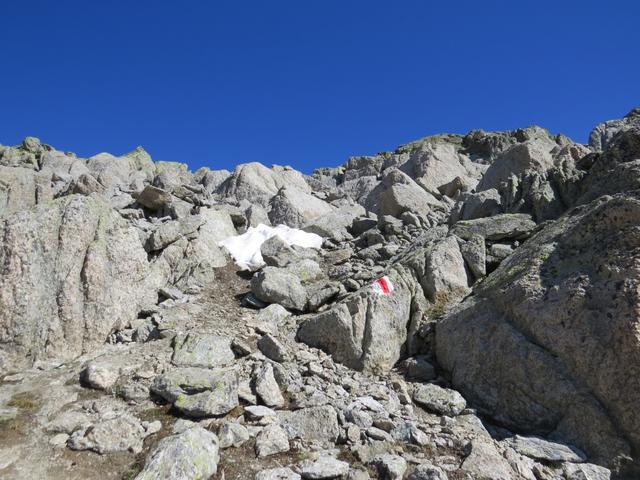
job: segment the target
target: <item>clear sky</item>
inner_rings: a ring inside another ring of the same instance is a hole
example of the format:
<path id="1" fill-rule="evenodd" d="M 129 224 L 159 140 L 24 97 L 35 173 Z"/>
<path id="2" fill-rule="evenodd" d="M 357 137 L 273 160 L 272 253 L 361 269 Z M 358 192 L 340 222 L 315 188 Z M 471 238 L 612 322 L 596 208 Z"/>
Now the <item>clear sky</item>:
<path id="1" fill-rule="evenodd" d="M 340 164 L 350 155 L 375 153 L 426 135 L 443 132 L 463 133 L 474 128 L 497 130 L 539 124 L 585 143 L 590 128 L 599 121 L 621 117 L 640 102 L 640 1 L 479 1 L 377 0 L 129 1 L 3 0 L 0 5 L 0 143 L 17 144 L 25 135 L 34 135 L 60 149 L 87 156 L 103 151 L 120 154 L 142 144 L 156 160 L 180 160 L 193 167 L 230 168 L 238 163 L 257 160 L 267 164 L 288 164 L 304 171 Z"/>

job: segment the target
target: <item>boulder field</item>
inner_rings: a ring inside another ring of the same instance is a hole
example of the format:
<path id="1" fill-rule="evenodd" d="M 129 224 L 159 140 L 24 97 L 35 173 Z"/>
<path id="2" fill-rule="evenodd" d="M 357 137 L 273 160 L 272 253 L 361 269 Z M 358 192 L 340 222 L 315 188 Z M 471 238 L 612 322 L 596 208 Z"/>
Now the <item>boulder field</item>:
<path id="1" fill-rule="evenodd" d="M 193 173 L 184 163 L 154 161 L 142 147 L 120 156 L 103 153 L 83 159 L 28 137 L 18 146 L 0 146 L 0 477 L 11 479 L 224 479 L 595 480 L 640 479 L 640 108 L 623 117 L 596 125 L 585 146 L 536 126 L 512 131 L 430 136 L 372 156 L 358 156 L 335 168 L 320 168 L 307 175 L 286 166 L 240 165 L 232 171 L 203 168 Z M 253 260 L 238 266 L 224 246 L 231 237 L 260 238 Z M 289 241 L 299 230 L 318 238 L 316 249 Z"/>

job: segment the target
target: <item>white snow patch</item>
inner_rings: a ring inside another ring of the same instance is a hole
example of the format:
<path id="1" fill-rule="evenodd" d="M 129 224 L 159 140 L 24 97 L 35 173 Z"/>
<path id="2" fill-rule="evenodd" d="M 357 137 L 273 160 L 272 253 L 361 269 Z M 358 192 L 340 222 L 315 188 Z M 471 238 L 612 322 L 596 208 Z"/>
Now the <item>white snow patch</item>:
<path id="1" fill-rule="evenodd" d="M 257 270 L 265 265 L 261 252 L 261 245 L 267 240 L 276 235 L 289 245 L 296 245 L 307 248 L 321 248 L 323 240 L 319 235 L 282 225 L 271 227 L 260 223 L 257 227 L 249 227 L 245 234 L 230 237 L 219 242 L 219 245 L 227 249 L 233 258 L 236 264 L 243 270 Z"/>

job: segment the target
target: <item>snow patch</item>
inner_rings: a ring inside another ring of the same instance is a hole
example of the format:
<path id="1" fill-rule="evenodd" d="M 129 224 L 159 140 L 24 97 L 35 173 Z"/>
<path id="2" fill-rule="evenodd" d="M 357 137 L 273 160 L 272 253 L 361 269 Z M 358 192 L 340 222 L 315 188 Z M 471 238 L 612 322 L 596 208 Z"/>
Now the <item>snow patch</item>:
<path id="1" fill-rule="evenodd" d="M 277 235 L 279 237 L 290 246 L 295 245 L 307 248 L 321 248 L 323 241 L 322 237 L 314 233 L 310 233 L 283 225 L 279 225 L 275 227 L 260 224 L 256 227 L 249 227 L 245 234 L 230 237 L 219 242 L 219 245 L 227 249 L 233 258 L 236 264 L 243 270 L 257 270 L 265 265 L 261 252 L 261 245 L 270 238 Z"/>

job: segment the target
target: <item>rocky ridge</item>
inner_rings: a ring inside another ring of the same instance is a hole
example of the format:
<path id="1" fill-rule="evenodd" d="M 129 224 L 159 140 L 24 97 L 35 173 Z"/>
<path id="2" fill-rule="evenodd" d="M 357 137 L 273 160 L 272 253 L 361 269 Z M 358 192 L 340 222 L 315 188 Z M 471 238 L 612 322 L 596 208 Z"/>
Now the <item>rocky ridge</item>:
<path id="1" fill-rule="evenodd" d="M 373 156 L 351 157 L 344 165 L 303 174 L 288 167 L 243 164 L 233 171 L 202 169 L 191 173 L 185 164 L 153 161 L 141 147 L 121 157 L 103 153 L 87 159 L 57 150 L 30 136 L 17 146 L 0 149 L 0 477 L 41 478 L 409 479 L 593 480 L 638 478 L 640 402 L 636 371 L 640 366 L 638 275 L 640 208 L 640 112 L 637 108 L 622 119 L 596 125 L 586 146 L 534 126 L 514 131 L 431 136 Z M 321 250 L 295 247 L 274 236 L 260 247 L 266 265 L 257 272 L 240 272 L 219 242 L 261 224 L 295 227 L 324 237 Z"/>

